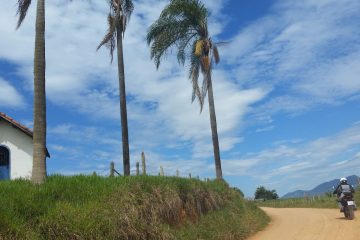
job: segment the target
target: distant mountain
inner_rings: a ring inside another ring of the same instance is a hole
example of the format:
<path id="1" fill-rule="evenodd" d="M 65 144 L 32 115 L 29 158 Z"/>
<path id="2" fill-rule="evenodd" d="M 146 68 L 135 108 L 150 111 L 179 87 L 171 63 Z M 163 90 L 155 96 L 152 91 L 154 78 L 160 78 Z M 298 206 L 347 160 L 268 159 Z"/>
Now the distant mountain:
<path id="1" fill-rule="evenodd" d="M 322 195 L 328 192 L 333 191 L 332 187 L 335 186 L 335 187 L 339 184 L 339 179 L 335 179 L 328 182 L 323 183 L 315 187 L 314 189 L 306 191 L 307 190 L 299 190 L 285 194 L 282 198 L 301 198 L 305 196 L 315 196 Z M 348 183 L 354 186 L 355 187 L 359 186 L 358 177 L 359 176 L 353 175 L 347 177 L 348 181 Z"/>

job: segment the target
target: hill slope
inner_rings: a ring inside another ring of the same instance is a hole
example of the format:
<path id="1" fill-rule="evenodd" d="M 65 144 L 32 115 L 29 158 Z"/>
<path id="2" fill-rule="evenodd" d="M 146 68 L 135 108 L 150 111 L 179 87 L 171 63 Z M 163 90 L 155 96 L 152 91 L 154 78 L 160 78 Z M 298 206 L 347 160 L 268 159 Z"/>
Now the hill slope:
<path id="1" fill-rule="evenodd" d="M 299 190 L 285 194 L 282 198 L 301 198 L 305 196 L 317 196 L 322 195 L 328 192 L 333 191 L 332 187 L 335 186 L 335 187 L 339 184 L 339 179 L 335 179 L 330 181 L 322 183 L 311 190 Z M 358 176 L 354 175 L 347 177 L 349 183 L 357 187 L 359 184 L 358 180 Z"/>

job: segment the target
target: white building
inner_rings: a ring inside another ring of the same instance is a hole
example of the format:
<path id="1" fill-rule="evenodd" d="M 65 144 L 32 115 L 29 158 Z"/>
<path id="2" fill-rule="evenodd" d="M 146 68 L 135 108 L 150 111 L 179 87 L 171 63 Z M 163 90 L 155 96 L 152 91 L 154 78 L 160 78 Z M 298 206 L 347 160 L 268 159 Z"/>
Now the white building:
<path id="1" fill-rule="evenodd" d="M 20 178 L 30 179 L 32 171 L 33 155 L 33 132 L 29 129 L 13 119 L 3 113 L 0 112 L 0 180 L 4 180 Z"/>

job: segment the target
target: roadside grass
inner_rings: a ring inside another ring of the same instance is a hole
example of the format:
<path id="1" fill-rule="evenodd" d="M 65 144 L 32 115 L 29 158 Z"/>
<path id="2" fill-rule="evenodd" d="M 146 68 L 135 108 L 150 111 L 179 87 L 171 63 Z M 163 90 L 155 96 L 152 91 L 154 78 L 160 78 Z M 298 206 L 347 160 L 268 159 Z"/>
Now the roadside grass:
<path id="1" fill-rule="evenodd" d="M 281 208 L 338 208 L 338 207 L 335 196 L 329 196 L 324 195 L 320 196 L 300 198 L 280 199 L 275 200 L 257 201 L 254 203 L 258 206 L 266 207 Z M 360 206 L 360 188 L 357 188 L 355 194 L 354 199 L 357 205 Z"/>
<path id="2" fill-rule="evenodd" d="M 257 204 L 255 205 L 265 207 L 282 208 L 337 208 L 336 198 L 334 197 L 322 196 L 315 196 L 317 197 L 301 198 L 280 199 L 274 200 L 259 201 L 255 203 Z"/>
<path id="3" fill-rule="evenodd" d="M 187 222 L 185 226 L 179 229 L 176 229 L 174 233 L 175 239 L 184 240 L 193 239 L 226 240 L 234 240 L 245 239 L 260 230 L 266 227 L 270 220 L 270 218 L 260 209 L 253 203 L 244 201 L 237 197 L 234 201 L 222 210 L 210 213 L 201 218 L 197 224 L 191 224 L 191 222 Z"/>
<path id="4" fill-rule="evenodd" d="M 28 181 L 23 180 L 7 181 L 0 181 L 0 239 L 103 239 L 243 239 L 262 228 L 269 222 L 268 217 L 252 203 L 245 202 L 239 193 L 231 188 L 223 181 L 211 181 L 205 182 L 194 179 L 171 177 L 145 176 L 118 177 L 108 178 L 97 176 L 50 176 L 44 185 L 33 185 Z"/>

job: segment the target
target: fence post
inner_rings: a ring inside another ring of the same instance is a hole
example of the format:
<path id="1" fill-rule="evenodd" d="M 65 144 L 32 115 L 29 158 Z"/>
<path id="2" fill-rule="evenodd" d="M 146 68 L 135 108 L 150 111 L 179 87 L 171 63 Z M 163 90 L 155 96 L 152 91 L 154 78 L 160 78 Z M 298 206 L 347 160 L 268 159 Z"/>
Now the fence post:
<path id="1" fill-rule="evenodd" d="M 114 162 L 111 162 L 110 165 L 110 177 L 114 177 L 115 168 L 114 167 Z"/>
<path id="2" fill-rule="evenodd" d="M 143 151 L 142 151 L 141 155 L 142 161 L 142 174 L 145 175 L 146 175 L 146 168 L 145 155 Z"/>
<path id="3" fill-rule="evenodd" d="M 139 162 L 136 162 L 136 176 L 139 176 Z"/>
<path id="4" fill-rule="evenodd" d="M 160 176 L 164 176 L 164 170 L 162 166 L 160 166 Z"/>

